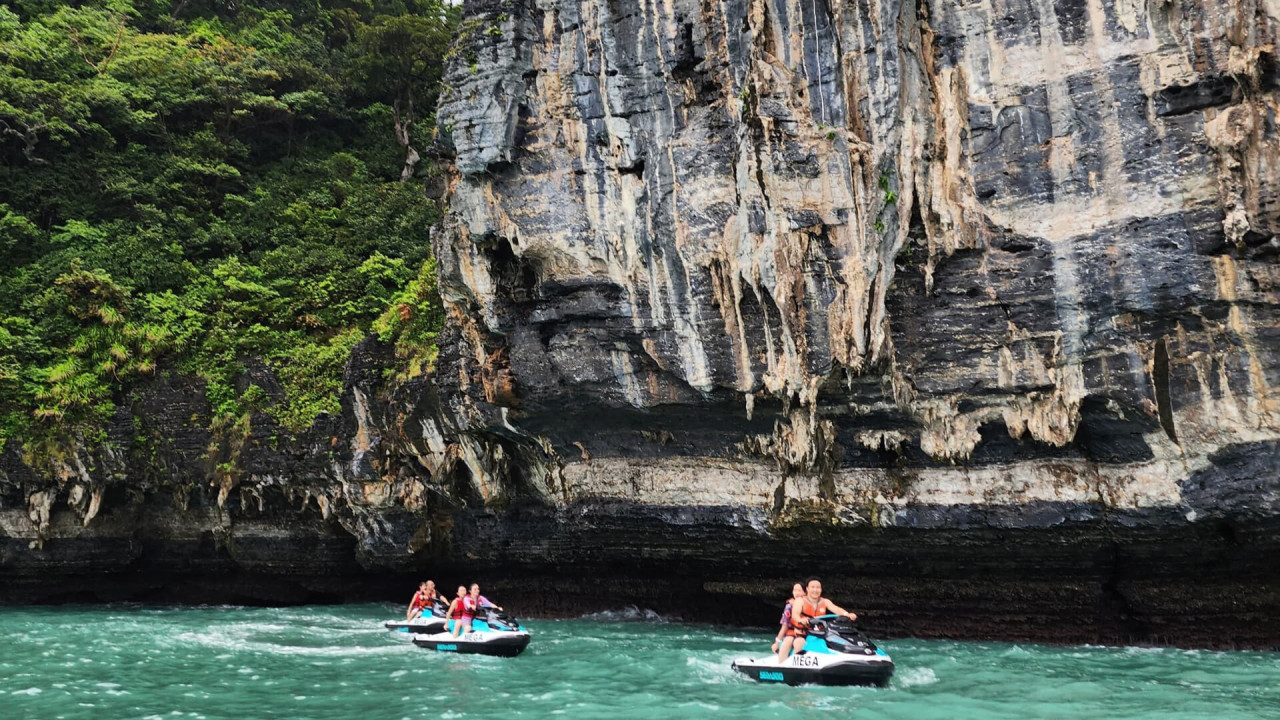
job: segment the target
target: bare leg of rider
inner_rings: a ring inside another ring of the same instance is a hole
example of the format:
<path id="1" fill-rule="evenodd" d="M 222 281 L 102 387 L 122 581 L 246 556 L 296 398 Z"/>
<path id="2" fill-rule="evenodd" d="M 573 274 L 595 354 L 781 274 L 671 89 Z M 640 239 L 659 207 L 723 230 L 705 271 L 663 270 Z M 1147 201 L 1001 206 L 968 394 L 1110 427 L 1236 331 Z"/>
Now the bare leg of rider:
<path id="1" fill-rule="evenodd" d="M 777 658 L 777 662 L 780 663 L 784 662 L 787 658 L 792 648 L 793 644 L 796 639 L 792 636 L 786 636 L 779 646 Z"/>

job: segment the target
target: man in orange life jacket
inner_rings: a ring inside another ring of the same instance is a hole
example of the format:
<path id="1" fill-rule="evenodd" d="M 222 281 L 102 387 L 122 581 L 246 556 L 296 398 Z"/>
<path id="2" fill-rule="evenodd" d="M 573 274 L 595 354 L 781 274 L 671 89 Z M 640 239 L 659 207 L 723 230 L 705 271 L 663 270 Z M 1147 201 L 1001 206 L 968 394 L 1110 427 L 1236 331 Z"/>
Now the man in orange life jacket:
<path id="1" fill-rule="evenodd" d="M 406 620 L 411 620 L 419 616 L 424 612 L 429 611 L 432 602 L 437 596 L 434 582 L 430 580 L 426 580 L 420 584 L 419 588 L 412 598 L 407 611 Z"/>
<path id="2" fill-rule="evenodd" d="M 793 609 L 791 621 L 796 635 L 792 649 L 798 654 L 803 648 L 811 618 L 823 615 L 830 614 L 846 617 L 851 621 L 856 620 L 856 614 L 845 610 L 826 598 L 822 597 L 822 585 L 818 577 L 809 577 L 805 583 L 806 595 L 793 605 Z M 778 658 L 780 662 L 786 658 Z"/>

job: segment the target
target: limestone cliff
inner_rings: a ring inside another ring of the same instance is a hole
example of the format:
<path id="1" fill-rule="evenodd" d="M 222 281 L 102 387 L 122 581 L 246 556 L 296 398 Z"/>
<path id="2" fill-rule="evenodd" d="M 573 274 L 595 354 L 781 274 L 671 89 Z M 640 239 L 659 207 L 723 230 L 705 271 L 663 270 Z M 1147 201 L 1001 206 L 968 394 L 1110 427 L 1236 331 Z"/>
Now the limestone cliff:
<path id="1" fill-rule="evenodd" d="M 440 141 L 453 161 L 446 218 L 434 237 L 450 319 L 434 377 L 398 385 L 382 378 L 387 350 L 366 342 L 351 363 L 344 414 L 271 448 L 261 422 L 232 447 L 237 471 L 219 476 L 198 446 L 160 448 L 162 478 L 139 478 L 125 451 L 70 454 L 53 484 L 9 455 L 0 461 L 5 569 L 28 580 L 11 597 L 39 597 L 35 575 L 100 534 L 128 550 L 103 550 L 115 571 L 188 577 L 202 566 L 257 579 L 295 573 L 297 586 L 244 593 L 353 594 L 316 577 L 459 568 L 490 573 L 533 601 L 552 592 L 574 607 L 635 602 L 705 617 L 710 602 L 748 621 L 766 617 L 792 577 L 816 569 L 882 633 L 1280 645 L 1280 285 L 1280 4 L 1272 0 L 986 0 L 964 3 L 857 0 L 470 0 L 439 113 Z M 156 559 L 182 526 L 186 560 Z"/>

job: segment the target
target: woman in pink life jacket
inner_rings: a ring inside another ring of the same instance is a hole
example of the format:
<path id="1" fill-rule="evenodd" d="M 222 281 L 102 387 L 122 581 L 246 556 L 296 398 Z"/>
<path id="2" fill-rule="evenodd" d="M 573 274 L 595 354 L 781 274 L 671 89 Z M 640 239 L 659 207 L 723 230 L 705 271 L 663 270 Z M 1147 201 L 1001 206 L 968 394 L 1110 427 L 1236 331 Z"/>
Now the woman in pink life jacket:
<path id="1" fill-rule="evenodd" d="M 461 625 L 466 633 L 471 631 L 473 622 L 478 611 L 482 608 L 494 608 L 502 612 L 503 608 L 492 603 L 486 598 L 480 594 L 480 587 L 477 583 L 473 583 L 470 588 L 470 593 L 462 599 L 463 615 Z M 455 635 L 458 633 L 455 627 Z"/>

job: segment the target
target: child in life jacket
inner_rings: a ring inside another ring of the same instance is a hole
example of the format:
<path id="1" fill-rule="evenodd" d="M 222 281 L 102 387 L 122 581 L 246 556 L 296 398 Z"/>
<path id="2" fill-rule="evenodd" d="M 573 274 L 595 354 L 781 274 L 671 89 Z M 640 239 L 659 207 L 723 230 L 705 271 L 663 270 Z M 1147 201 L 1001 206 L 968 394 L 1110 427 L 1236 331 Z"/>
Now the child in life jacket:
<path id="1" fill-rule="evenodd" d="M 794 583 L 792 590 L 792 598 L 786 604 L 780 622 L 781 627 L 771 646 L 772 651 L 778 653 L 778 661 L 783 662 L 793 648 L 796 636 L 791 624 L 793 613 L 793 605 L 806 595 L 801 583 Z M 801 639 L 801 648 L 803 645 L 803 639 Z"/>
<path id="2" fill-rule="evenodd" d="M 457 589 L 456 596 L 450 603 L 446 611 L 447 620 L 452 622 L 453 626 L 452 633 L 455 637 L 461 634 L 463 628 L 464 612 L 464 601 L 467 597 L 467 588 L 461 584 Z M 467 623 L 469 629 L 470 623 Z"/>

